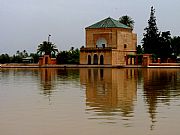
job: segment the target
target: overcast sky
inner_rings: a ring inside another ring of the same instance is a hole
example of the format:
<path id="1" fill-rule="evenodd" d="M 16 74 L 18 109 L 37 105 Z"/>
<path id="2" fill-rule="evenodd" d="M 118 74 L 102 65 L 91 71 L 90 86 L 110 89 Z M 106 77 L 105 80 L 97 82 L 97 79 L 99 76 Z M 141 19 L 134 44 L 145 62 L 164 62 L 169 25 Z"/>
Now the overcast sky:
<path id="1" fill-rule="evenodd" d="M 52 35 L 50 39 L 56 45 L 59 50 L 68 50 L 72 47 L 79 48 L 83 45 L 85 45 L 85 27 L 86 27 L 95 23 L 110 16 L 115 19 L 117 19 L 122 16 L 125 15 L 132 17 L 135 22 L 134 32 L 138 34 L 138 43 L 141 43 L 142 36 L 148 20 L 150 15 L 150 9 L 153 5 L 156 11 L 155 15 L 157 20 L 157 24 L 160 31 L 165 31 L 170 30 L 172 36 L 180 35 L 180 0 L 0 0 L 0 54 L 5 53 L 11 54 L 15 54 L 17 50 L 21 51 L 26 50 L 30 53 L 31 52 L 36 52 L 37 47 L 40 43 L 48 38 L 48 34 Z"/>

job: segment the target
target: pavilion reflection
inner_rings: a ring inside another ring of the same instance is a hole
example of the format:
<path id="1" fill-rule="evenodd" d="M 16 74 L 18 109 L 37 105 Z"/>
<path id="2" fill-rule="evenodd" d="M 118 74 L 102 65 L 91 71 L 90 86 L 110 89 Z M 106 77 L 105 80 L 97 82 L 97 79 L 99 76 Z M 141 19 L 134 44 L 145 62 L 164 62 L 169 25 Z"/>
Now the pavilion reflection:
<path id="1" fill-rule="evenodd" d="M 144 82 L 144 93 L 145 103 L 147 104 L 148 108 L 148 113 L 150 114 L 150 118 L 152 123 L 151 127 L 152 131 L 157 121 L 156 115 L 160 112 L 158 112 L 158 107 L 163 104 L 169 106 L 171 101 L 171 99 L 175 99 L 177 96 L 177 99 L 180 95 L 180 80 L 178 79 L 180 76 L 180 69 L 178 72 L 178 69 L 160 69 L 154 68 L 156 69 L 143 69 L 142 71 L 142 75 Z"/>
<path id="2" fill-rule="evenodd" d="M 137 88 L 137 70 L 135 69 L 115 69 L 108 68 L 104 69 L 81 69 L 80 72 L 80 80 L 82 85 L 85 85 L 86 89 L 86 101 L 87 111 L 93 111 L 98 115 L 102 115 L 106 116 L 113 115 L 117 112 L 117 115 L 121 115 L 124 117 L 130 117 L 131 113 L 133 112 L 134 106 L 134 100 L 136 100 Z"/>

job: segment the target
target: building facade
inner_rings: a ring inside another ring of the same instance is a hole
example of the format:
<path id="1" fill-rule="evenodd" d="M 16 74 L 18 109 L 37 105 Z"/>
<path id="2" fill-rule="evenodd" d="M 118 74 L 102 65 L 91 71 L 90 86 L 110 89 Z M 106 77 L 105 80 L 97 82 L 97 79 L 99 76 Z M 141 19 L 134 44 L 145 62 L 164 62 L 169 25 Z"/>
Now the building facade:
<path id="1" fill-rule="evenodd" d="M 80 64 L 95 65 L 127 65 L 128 63 L 133 64 L 135 60 L 135 57 L 133 61 L 132 58 L 134 57 L 128 57 L 131 56 L 136 55 L 136 54 L 137 34 L 133 33 L 131 28 L 127 26 L 112 18 L 109 17 L 105 19 L 86 28 L 86 46 L 81 48 L 80 51 Z"/>
<path id="2" fill-rule="evenodd" d="M 52 58 L 48 55 L 44 55 L 41 57 L 39 57 L 39 66 L 48 65 L 55 65 L 56 63 L 56 58 Z"/>

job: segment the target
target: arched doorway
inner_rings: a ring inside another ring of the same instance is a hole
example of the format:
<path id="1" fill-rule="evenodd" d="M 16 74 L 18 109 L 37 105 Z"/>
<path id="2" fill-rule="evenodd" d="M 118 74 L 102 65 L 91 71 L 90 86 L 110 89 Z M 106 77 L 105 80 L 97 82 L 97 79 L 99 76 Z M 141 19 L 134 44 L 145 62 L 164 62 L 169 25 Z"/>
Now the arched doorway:
<path id="1" fill-rule="evenodd" d="M 105 48 L 107 46 L 107 42 L 105 38 L 99 38 L 96 42 L 97 47 L 100 48 Z"/>
<path id="2" fill-rule="evenodd" d="M 45 57 L 45 64 L 48 64 L 48 57 Z"/>
<path id="3" fill-rule="evenodd" d="M 93 64 L 96 65 L 98 65 L 98 58 L 97 54 L 94 54 L 94 60 Z"/>
<path id="4" fill-rule="evenodd" d="M 100 57 L 100 65 L 104 65 L 104 56 L 102 54 Z"/>
<path id="5" fill-rule="evenodd" d="M 91 65 L 91 57 L 92 56 L 88 55 L 88 65 Z"/>

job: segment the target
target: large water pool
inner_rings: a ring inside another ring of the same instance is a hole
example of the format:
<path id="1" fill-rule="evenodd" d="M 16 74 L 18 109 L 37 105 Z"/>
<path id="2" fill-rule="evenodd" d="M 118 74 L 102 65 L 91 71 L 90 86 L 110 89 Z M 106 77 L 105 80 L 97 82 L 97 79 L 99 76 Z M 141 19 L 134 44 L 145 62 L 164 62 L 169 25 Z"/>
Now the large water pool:
<path id="1" fill-rule="evenodd" d="M 157 68 L 147 69 L 133 69 L 129 68 L 125 69 L 113 69 L 109 68 L 101 69 L 89 69 L 85 68 L 79 69 L 58 69 L 54 68 L 44 69 L 24 69 L 0 69 L 0 134 L 3 135 L 170 135 L 176 135 L 180 134 L 180 115 L 180 69 L 172 68 L 167 69 L 165 68 L 161 69 Z"/>

